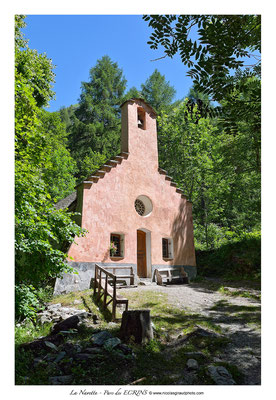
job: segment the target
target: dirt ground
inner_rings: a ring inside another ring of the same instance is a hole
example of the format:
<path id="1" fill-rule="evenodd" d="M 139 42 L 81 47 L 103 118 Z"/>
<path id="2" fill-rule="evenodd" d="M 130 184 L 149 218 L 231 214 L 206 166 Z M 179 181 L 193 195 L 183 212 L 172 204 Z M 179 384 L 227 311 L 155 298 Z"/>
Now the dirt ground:
<path id="1" fill-rule="evenodd" d="M 139 286 L 135 289 L 128 289 L 131 290 L 144 291 L 151 290 L 163 292 L 167 294 L 169 303 L 188 312 L 200 314 L 204 320 L 204 318 L 212 319 L 212 322 L 219 325 L 222 329 L 222 333 L 230 339 L 230 343 L 225 347 L 224 351 L 219 357 L 221 361 L 230 363 L 235 365 L 242 370 L 245 377 L 245 384 L 250 385 L 257 385 L 261 384 L 261 334 L 260 321 L 261 303 L 259 299 L 260 293 L 258 289 L 250 287 L 246 284 L 236 283 L 230 284 L 227 281 L 227 288 L 228 292 L 240 290 L 242 293 L 252 297 L 231 296 L 217 291 L 223 282 L 216 280 L 211 280 L 202 282 L 185 285 L 173 285 L 161 286 L 153 285 Z"/>

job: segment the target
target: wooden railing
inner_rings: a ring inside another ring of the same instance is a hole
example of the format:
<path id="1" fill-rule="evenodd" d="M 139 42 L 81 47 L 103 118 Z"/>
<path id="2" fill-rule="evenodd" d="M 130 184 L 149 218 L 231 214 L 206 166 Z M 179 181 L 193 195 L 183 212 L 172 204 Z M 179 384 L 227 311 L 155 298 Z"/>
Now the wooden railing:
<path id="1" fill-rule="evenodd" d="M 111 302 L 112 304 L 112 320 L 116 320 L 116 308 L 117 304 L 125 304 L 126 310 L 128 310 L 128 300 L 117 293 L 117 288 L 116 286 L 117 282 L 117 278 L 129 278 L 132 283 L 134 281 L 134 277 L 132 267 L 107 267 L 103 268 L 96 264 L 95 265 L 94 291 L 94 296 L 97 302 L 103 297 L 103 308 L 106 309 Z M 119 269 L 128 269 L 132 270 L 130 275 L 115 275 L 114 272 Z M 113 273 L 107 271 L 107 269 L 112 269 Z M 111 299 L 107 300 L 108 295 Z"/>

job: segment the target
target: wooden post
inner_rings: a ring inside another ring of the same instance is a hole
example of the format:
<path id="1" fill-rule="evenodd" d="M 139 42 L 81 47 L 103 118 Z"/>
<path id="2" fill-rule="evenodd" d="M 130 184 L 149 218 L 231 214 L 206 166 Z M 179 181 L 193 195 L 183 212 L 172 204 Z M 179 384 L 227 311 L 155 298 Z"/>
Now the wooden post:
<path id="1" fill-rule="evenodd" d="M 112 312 L 112 320 L 115 320 L 116 318 L 116 276 L 114 276 L 113 281 L 113 295 Z"/>
<path id="2" fill-rule="evenodd" d="M 96 295 L 97 283 L 98 271 L 98 267 L 96 263 L 95 266 L 95 271 L 94 286 L 94 296 Z"/>
<path id="3" fill-rule="evenodd" d="M 99 275 L 99 279 L 98 294 L 97 299 L 99 300 L 101 296 L 102 280 L 102 270 L 100 269 Z"/>
<path id="4" fill-rule="evenodd" d="M 135 343 L 143 344 L 149 340 L 153 339 L 153 333 L 150 315 L 150 310 L 129 310 L 123 312 L 122 321 L 120 329 L 120 338 L 125 341 L 129 340 L 132 335 L 135 339 Z"/>
<path id="5" fill-rule="evenodd" d="M 130 274 L 131 276 L 130 281 L 130 285 L 134 285 L 134 280 L 133 271 L 133 267 L 130 267 Z"/>
<path id="6" fill-rule="evenodd" d="M 108 277 L 106 274 L 105 281 L 105 287 L 104 294 L 103 307 L 106 308 L 107 293 Z"/>

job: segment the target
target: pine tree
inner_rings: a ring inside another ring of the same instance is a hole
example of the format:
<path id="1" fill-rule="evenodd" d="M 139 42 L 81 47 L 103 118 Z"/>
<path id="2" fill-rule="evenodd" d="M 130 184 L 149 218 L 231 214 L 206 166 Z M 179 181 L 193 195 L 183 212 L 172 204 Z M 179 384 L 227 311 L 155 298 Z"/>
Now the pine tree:
<path id="1" fill-rule="evenodd" d="M 141 84 L 141 93 L 143 98 L 155 109 L 158 115 L 165 107 L 169 107 L 176 92 L 173 86 L 170 86 L 169 82 L 165 81 L 165 76 L 160 73 L 156 68 L 152 75 L 146 80 L 145 84 Z"/>
<path id="2" fill-rule="evenodd" d="M 70 132 L 69 143 L 72 155 L 77 162 L 79 170 L 77 174 L 79 178 L 83 175 L 82 161 L 91 155 L 91 151 L 95 154 L 100 154 L 106 158 L 118 153 L 120 148 L 120 104 L 123 102 L 126 83 L 122 70 L 118 67 L 117 63 L 112 61 L 109 56 L 105 56 L 98 60 L 96 65 L 90 69 L 90 78 L 88 82 L 82 82 L 79 104 L 74 115 Z M 86 170 L 89 163 L 85 162 Z M 91 169 L 93 166 L 91 162 Z"/>

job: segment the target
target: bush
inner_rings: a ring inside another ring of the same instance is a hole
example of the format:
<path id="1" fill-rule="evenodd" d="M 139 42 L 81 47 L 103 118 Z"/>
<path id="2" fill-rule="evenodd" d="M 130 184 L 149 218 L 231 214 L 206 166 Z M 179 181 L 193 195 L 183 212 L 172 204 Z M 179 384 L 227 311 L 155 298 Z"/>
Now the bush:
<path id="1" fill-rule="evenodd" d="M 207 250 L 197 250 L 196 254 L 198 269 L 198 274 L 202 276 L 217 277 L 222 277 L 232 279 L 248 279 L 259 280 L 261 275 L 261 235 L 259 231 L 255 231 L 250 233 L 244 233 L 239 236 L 236 235 L 232 236 L 232 240 L 215 249 Z"/>
<path id="2" fill-rule="evenodd" d="M 30 319 L 36 321 L 36 315 L 37 311 L 41 308 L 36 289 L 31 285 L 19 284 L 15 286 L 15 316 L 16 320 Z"/>

